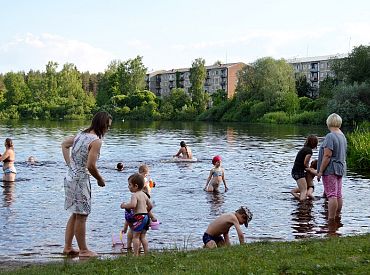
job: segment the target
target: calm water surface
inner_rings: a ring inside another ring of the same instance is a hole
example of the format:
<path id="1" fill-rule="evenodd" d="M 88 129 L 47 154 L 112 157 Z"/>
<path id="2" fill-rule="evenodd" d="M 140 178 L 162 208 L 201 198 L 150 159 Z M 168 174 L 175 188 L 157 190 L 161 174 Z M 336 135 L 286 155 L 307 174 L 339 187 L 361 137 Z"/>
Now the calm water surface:
<path id="1" fill-rule="evenodd" d="M 101 188 L 92 180 L 93 208 L 87 224 L 87 240 L 91 249 L 108 256 L 117 252 L 117 248 L 111 248 L 111 235 L 121 229 L 124 219 L 124 212 L 119 207 L 121 202 L 129 200 L 130 196 L 127 186 L 127 176 L 137 171 L 139 165 L 145 163 L 150 166 L 151 176 L 158 185 L 151 191 L 155 206 L 154 212 L 161 222 L 160 230 L 148 232 L 151 249 L 194 249 L 202 246 L 202 236 L 209 222 L 222 213 L 234 211 L 241 205 L 247 205 L 254 215 L 249 227 L 243 229 L 248 242 L 267 240 L 292 240 L 304 238 L 320 238 L 328 236 L 325 201 L 321 196 L 323 189 L 322 184 L 315 182 L 315 202 L 299 204 L 288 192 L 296 185 L 289 173 L 295 156 L 309 134 L 317 134 L 321 139 L 327 132 L 325 127 L 226 124 L 188 123 L 170 123 L 166 122 L 144 123 L 114 122 L 113 127 L 104 140 L 98 166 L 106 181 L 106 188 Z M 17 182 L 12 185 L 2 185 L 2 195 L 0 207 L 0 262 L 36 260 L 48 261 L 60 258 L 64 243 L 64 230 L 69 214 L 64 208 L 64 197 L 63 180 L 66 170 L 60 147 L 63 138 L 85 128 L 89 123 L 77 122 L 43 122 L 36 121 L 0 125 L 0 131 L 3 141 L 7 136 L 14 139 L 16 154 Z M 370 232 L 370 180 L 370 176 L 358 175 L 349 171 L 344 180 L 344 204 L 342 225 L 335 234 L 344 236 Z M 222 187 L 220 194 L 209 194 L 202 191 L 212 165 L 211 158 L 217 154 L 222 155 L 229 191 L 225 193 Z M 191 146 L 198 163 L 171 163 L 171 156 L 177 152 L 180 140 L 184 140 Z M 35 165 L 28 165 L 25 160 L 31 155 L 35 156 L 39 162 Z M 127 166 L 123 172 L 116 172 L 115 167 L 120 160 Z M 232 228 L 231 239 L 234 243 L 239 242 L 236 233 Z M 317 149 L 313 155 L 317 159 Z"/>

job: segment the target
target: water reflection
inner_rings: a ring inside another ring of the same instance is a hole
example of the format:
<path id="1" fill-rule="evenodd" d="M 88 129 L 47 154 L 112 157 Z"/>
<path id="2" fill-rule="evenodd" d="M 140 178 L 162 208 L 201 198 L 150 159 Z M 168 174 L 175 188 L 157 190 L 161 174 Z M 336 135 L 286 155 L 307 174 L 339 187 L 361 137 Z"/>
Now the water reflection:
<path id="1" fill-rule="evenodd" d="M 297 202 L 297 204 L 296 208 L 292 211 L 291 216 L 292 214 L 292 225 L 293 233 L 296 239 L 305 238 L 309 237 L 309 235 L 313 234 L 313 230 L 315 226 L 315 223 L 313 213 L 312 215 L 313 201 L 311 200 L 307 200 L 303 202 Z"/>
<path id="2" fill-rule="evenodd" d="M 3 189 L 4 201 L 3 206 L 5 207 L 9 207 L 12 203 L 14 198 L 12 197 L 14 196 L 15 182 L 3 182 L 3 186 L 2 184 Z"/>
<path id="3" fill-rule="evenodd" d="M 225 201 L 224 198 L 224 193 L 218 192 L 206 192 L 207 194 L 207 201 L 210 205 L 210 214 L 213 216 L 218 216 L 222 214 L 223 213 L 222 209 L 221 209 Z"/>

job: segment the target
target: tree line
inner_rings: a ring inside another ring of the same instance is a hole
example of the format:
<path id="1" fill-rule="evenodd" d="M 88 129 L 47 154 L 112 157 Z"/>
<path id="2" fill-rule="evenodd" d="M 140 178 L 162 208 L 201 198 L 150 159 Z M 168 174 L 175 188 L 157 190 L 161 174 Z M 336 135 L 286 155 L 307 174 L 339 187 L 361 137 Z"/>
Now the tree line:
<path id="1" fill-rule="evenodd" d="M 330 61 L 335 77 L 328 77 L 320 84 L 319 97 L 312 97 L 312 89 L 302 75 L 295 74 L 291 65 L 283 59 L 278 60 L 268 57 L 261 58 L 239 71 L 235 96 L 227 100 L 224 90 L 219 90 L 211 95 L 204 91 L 204 85 L 206 78 L 205 60 L 201 58 L 194 60 L 190 69 L 190 77 L 191 86 L 188 92 L 176 85 L 168 95 L 158 97 L 152 92 L 146 89 L 146 79 L 147 69 L 144 65 L 140 56 L 125 61 L 115 60 L 111 62 L 103 73 L 79 72 L 75 64 L 67 63 L 58 72 L 58 64 L 50 61 L 46 66 L 45 71 L 11 72 L 0 74 L 0 119 L 17 119 L 21 118 L 42 119 L 83 119 L 89 117 L 98 110 L 105 110 L 112 113 L 114 117 L 135 120 L 200 120 L 290 123 L 322 124 L 329 112 L 338 112 L 346 123 L 352 124 L 370 120 L 370 46 L 360 46 L 353 49 L 347 58 Z"/>

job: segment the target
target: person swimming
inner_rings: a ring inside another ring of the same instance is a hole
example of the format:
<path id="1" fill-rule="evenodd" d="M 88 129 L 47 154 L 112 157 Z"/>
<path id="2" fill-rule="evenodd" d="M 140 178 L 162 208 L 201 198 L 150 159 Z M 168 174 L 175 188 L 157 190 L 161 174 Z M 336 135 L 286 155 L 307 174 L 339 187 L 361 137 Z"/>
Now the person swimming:
<path id="1" fill-rule="evenodd" d="M 180 148 L 176 155 L 173 155 L 173 157 L 183 158 L 184 159 L 192 159 L 193 157 L 192 152 L 189 146 L 188 147 L 184 141 L 181 141 L 180 144 Z"/>

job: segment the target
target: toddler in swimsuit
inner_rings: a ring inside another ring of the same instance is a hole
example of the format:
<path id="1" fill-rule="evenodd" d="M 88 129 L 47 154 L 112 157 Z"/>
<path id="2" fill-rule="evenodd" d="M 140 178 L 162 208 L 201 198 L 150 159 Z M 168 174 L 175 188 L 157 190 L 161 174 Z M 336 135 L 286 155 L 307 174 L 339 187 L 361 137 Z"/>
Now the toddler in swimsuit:
<path id="1" fill-rule="evenodd" d="M 212 159 L 212 163 L 215 167 L 210 170 L 210 173 L 205 186 L 204 190 L 208 192 L 218 192 L 219 184 L 220 186 L 221 181 L 223 182 L 225 187 L 225 191 L 229 190 L 228 189 L 225 179 L 224 174 L 224 170 L 221 166 L 221 162 L 222 162 L 221 156 L 217 155 Z"/>
<path id="2" fill-rule="evenodd" d="M 132 239 L 134 254 L 135 256 L 139 256 L 140 245 L 142 245 L 146 255 L 149 251 L 148 242 L 146 238 L 146 233 L 149 228 L 150 219 L 148 213 L 152 208 L 152 204 L 147 194 L 142 191 L 144 184 L 144 177 L 136 172 L 128 178 L 128 188 L 132 194 L 130 202 L 124 203 L 126 202 L 121 202 L 121 208 L 128 210 L 125 215 L 125 219 L 128 223 L 129 227 L 133 234 Z M 133 209 L 133 215 L 128 211 Z"/>

